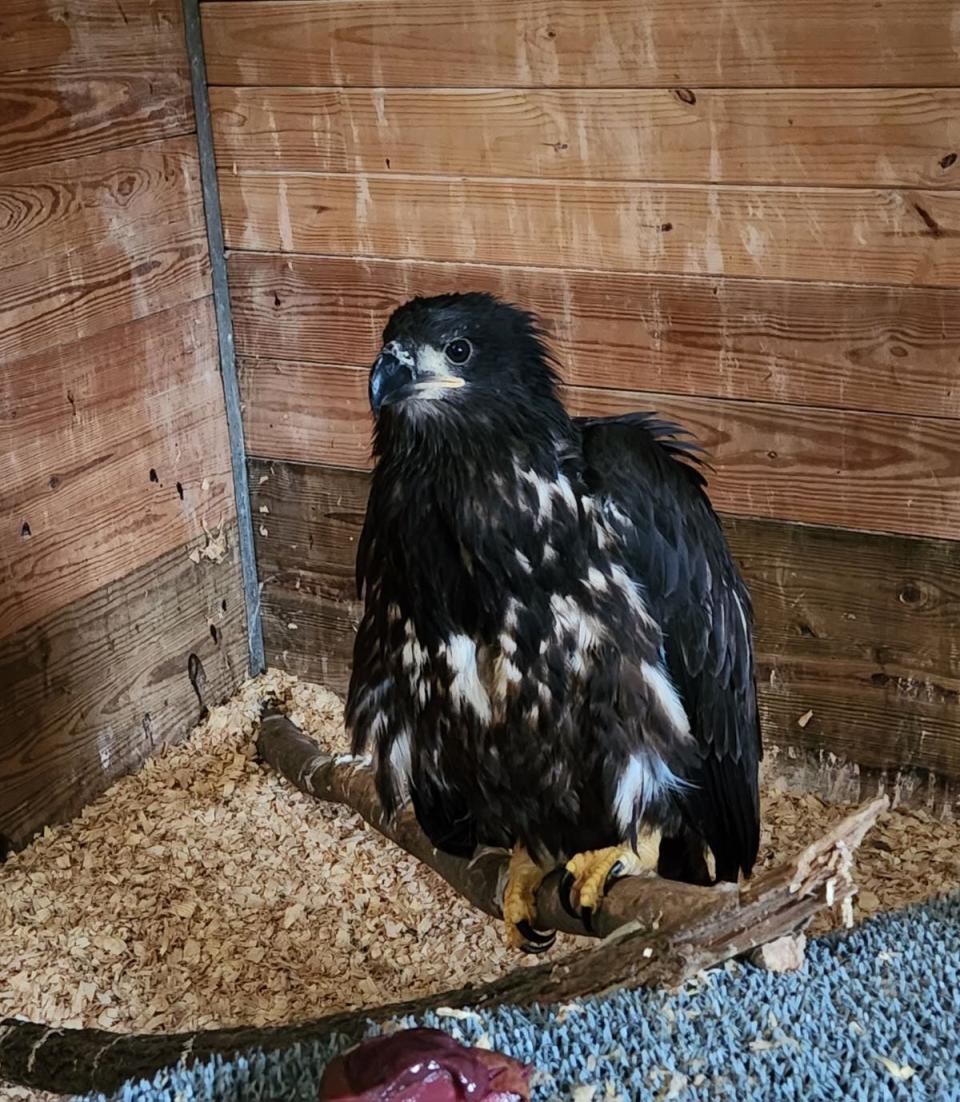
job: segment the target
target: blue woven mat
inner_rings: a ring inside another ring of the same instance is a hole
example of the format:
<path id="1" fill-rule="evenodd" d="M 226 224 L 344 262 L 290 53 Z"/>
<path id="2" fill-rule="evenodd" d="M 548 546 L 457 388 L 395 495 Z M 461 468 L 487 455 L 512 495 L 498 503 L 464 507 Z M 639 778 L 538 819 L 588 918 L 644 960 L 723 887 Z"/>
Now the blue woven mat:
<path id="1" fill-rule="evenodd" d="M 569 1099 L 594 1101 L 676 1099 L 686 1102 L 776 1100 L 780 1102 L 880 1102 L 903 1099 L 960 1102 L 960 896 L 869 920 L 853 932 L 812 942 L 803 971 L 778 976 L 743 965 L 717 970 L 678 994 L 655 991 L 626 992 L 549 1009 L 500 1008 L 464 1018 L 432 1015 L 401 1023 L 437 1026 L 470 1043 L 483 1042 L 536 1067 L 534 1097 L 539 1101 Z M 341 1048 L 335 1039 L 328 1038 L 280 1052 L 257 1053 L 159 1073 L 151 1083 L 128 1084 L 112 1098 L 128 1102 L 255 1102 L 281 1097 L 292 1102 L 313 1100 L 324 1064 Z M 83 1102 L 106 1102 L 99 1094 Z"/>

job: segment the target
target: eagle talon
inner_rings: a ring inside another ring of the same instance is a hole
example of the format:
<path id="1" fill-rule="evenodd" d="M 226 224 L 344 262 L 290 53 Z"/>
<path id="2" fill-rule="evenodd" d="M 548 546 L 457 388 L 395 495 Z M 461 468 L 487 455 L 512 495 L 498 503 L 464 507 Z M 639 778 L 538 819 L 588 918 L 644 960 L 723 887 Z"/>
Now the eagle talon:
<path id="1" fill-rule="evenodd" d="M 576 854 L 566 864 L 559 889 L 561 901 L 568 912 L 579 919 L 588 933 L 595 933 L 593 925 L 596 912 L 602 904 L 602 899 L 616 881 L 626 875 L 636 875 L 655 870 L 659 846 L 659 835 L 655 839 L 644 837 L 637 851 L 626 845 L 617 846 Z"/>
<path id="2" fill-rule="evenodd" d="M 624 866 L 622 860 L 618 860 L 611 868 L 607 874 L 604 882 L 601 897 L 605 897 L 614 884 L 622 877 Z M 594 933 L 593 925 L 594 907 L 590 906 L 585 906 L 581 908 L 579 917 L 584 927 L 590 935 Z"/>
<path id="3" fill-rule="evenodd" d="M 559 900 L 563 908 L 571 918 L 577 920 L 580 916 L 572 904 L 571 893 L 575 882 L 575 878 L 569 870 L 565 869 L 558 886 L 558 894 Z"/>
<path id="4" fill-rule="evenodd" d="M 603 895 L 606 895 L 616 881 L 622 878 L 624 870 L 624 865 L 622 860 L 618 860 L 610 869 L 604 882 L 603 889 Z"/>
<path id="5" fill-rule="evenodd" d="M 531 858 L 523 846 L 519 844 L 514 848 L 509 864 L 502 908 L 508 944 L 524 952 L 538 954 L 545 952 L 553 945 L 556 935 L 554 931 L 537 930 L 533 924 L 536 913 L 536 893 L 544 877 L 544 872 Z"/>
<path id="6" fill-rule="evenodd" d="M 519 946 L 522 952 L 536 955 L 541 954 L 549 950 L 556 940 L 556 931 L 537 931 L 528 920 L 522 920 L 514 924 L 516 929 L 523 940 Z"/>
<path id="7" fill-rule="evenodd" d="M 552 945 L 556 938 L 556 931 L 540 931 L 534 928 L 528 920 L 522 920 L 515 925 L 522 936 L 529 942 L 546 947 Z"/>

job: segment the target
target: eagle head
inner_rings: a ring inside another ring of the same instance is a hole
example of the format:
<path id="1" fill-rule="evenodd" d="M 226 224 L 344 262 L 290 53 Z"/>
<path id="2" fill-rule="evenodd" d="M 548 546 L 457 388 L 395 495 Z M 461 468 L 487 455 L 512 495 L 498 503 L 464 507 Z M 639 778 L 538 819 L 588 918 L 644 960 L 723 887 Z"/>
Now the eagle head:
<path id="1" fill-rule="evenodd" d="M 557 378 L 534 316 L 489 294 L 474 292 L 413 299 L 394 311 L 383 332 L 383 346 L 371 370 L 369 380 L 369 402 L 380 431 L 385 421 L 421 424 L 426 419 L 462 429 L 473 423 L 498 424 L 528 415 L 554 413 L 559 404 L 556 392 Z"/>

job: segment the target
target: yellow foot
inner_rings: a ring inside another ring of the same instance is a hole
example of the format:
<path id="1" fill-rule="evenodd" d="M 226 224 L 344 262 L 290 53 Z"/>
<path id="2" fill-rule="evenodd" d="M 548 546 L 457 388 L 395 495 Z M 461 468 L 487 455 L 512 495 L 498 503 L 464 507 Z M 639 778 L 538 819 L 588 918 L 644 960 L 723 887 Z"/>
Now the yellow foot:
<path id="1" fill-rule="evenodd" d="M 660 832 L 638 838 L 637 853 L 628 844 L 578 853 L 567 862 L 559 890 L 561 902 L 570 914 L 581 919 L 588 931 L 592 928 L 592 916 L 606 892 L 618 878 L 656 870 L 659 854 Z"/>
<path id="2" fill-rule="evenodd" d="M 556 936 L 555 931 L 539 931 L 534 928 L 533 921 L 536 915 L 536 893 L 546 873 L 531 858 L 524 847 L 518 843 L 514 848 L 508 867 L 508 875 L 502 907 L 508 945 L 529 953 L 543 953 L 553 945 Z"/>

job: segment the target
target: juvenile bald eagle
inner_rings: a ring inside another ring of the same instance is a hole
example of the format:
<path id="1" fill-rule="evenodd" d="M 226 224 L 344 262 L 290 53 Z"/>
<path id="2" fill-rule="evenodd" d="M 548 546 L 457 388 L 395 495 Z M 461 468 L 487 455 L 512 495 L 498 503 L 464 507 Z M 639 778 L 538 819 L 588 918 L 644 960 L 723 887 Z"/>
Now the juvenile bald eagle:
<path id="1" fill-rule="evenodd" d="M 759 847 L 758 772 L 760 738 L 753 671 L 750 600 L 705 491 L 695 447 L 676 426 L 642 413 L 612 418 L 570 418 L 561 403 L 548 351 L 532 316 L 483 293 L 413 299 L 390 317 L 369 381 L 376 463 L 357 559 L 357 581 L 363 605 L 346 712 L 355 753 L 373 752 L 379 795 L 388 813 L 410 798 L 419 823 L 438 849 L 467 857 L 480 845 L 513 850 L 503 907 L 510 942 L 529 951 L 543 951 L 554 935 L 533 928 L 535 890 L 546 871 L 566 863 L 565 890 L 586 921 L 613 877 L 657 866 L 662 876 L 708 884 L 707 848 L 712 852 L 717 879 L 734 881 L 750 872 Z"/>

